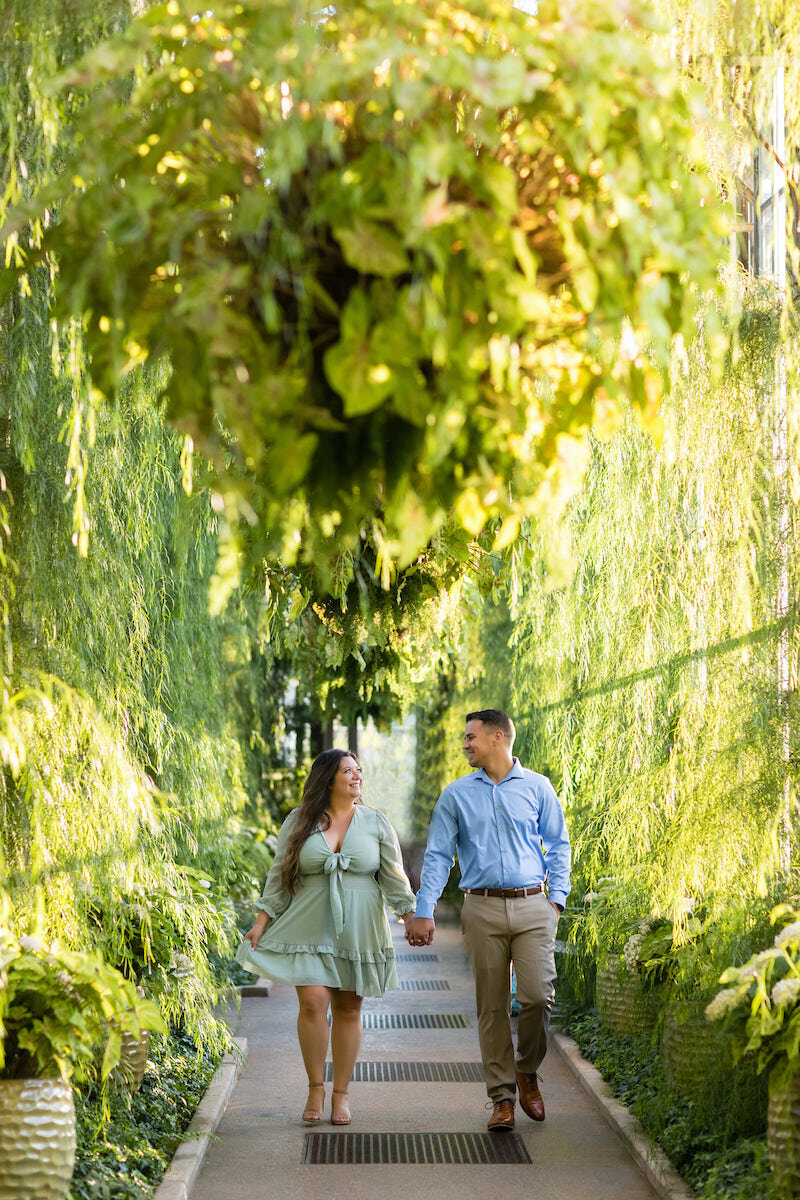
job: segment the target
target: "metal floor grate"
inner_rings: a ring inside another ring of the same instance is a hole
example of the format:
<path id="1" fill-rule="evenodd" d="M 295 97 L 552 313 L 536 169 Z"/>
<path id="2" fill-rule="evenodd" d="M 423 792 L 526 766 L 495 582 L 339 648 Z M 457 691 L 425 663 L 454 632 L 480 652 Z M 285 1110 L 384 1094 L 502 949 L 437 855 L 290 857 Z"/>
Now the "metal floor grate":
<path id="1" fill-rule="evenodd" d="M 414 980 L 404 980 L 399 983 L 399 989 L 406 991 L 436 991 L 451 990 L 449 982 L 446 980 L 432 979 L 434 980 Z"/>
<path id="2" fill-rule="evenodd" d="M 481 1062 L 375 1061 L 360 1061 L 356 1063 L 352 1078 L 353 1082 L 434 1082 L 455 1083 L 484 1082 L 484 1077 Z M 326 1062 L 324 1080 L 329 1083 L 332 1079 L 332 1063 Z"/>
<path id="3" fill-rule="evenodd" d="M 332 1133 L 313 1132 L 305 1135 L 302 1164 L 489 1164 L 528 1164 L 532 1161 L 520 1136 L 512 1133 L 486 1134 L 457 1132 L 448 1133 Z"/>
<path id="4" fill-rule="evenodd" d="M 362 1014 L 362 1029 L 412 1029 L 427 1028 L 431 1029 L 452 1028 L 467 1028 L 469 1023 L 465 1014 L 451 1013 L 412 1014 L 367 1012 Z"/>
<path id="5" fill-rule="evenodd" d="M 420 953 L 406 953 L 404 954 L 397 954 L 395 957 L 397 962 L 409 963 L 410 962 L 418 962 L 439 963 L 438 955 L 434 954 Z"/>

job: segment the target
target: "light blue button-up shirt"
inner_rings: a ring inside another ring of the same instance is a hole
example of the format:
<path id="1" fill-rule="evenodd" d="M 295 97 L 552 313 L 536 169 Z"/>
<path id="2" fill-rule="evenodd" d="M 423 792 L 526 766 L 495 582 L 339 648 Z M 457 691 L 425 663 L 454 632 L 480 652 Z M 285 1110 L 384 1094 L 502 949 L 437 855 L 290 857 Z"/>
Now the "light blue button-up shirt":
<path id="1" fill-rule="evenodd" d="M 458 852 L 462 889 L 483 888 L 515 888 L 542 883 L 547 875 L 549 899 L 563 906 L 570 889 L 570 844 L 561 804 L 547 777 L 525 768 L 514 757 L 512 768 L 503 780 L 496 784 L 482 768 L 449 784 L 442 793 L 432 814 L 417 900 L 416 916 L 431 918 Z"/>

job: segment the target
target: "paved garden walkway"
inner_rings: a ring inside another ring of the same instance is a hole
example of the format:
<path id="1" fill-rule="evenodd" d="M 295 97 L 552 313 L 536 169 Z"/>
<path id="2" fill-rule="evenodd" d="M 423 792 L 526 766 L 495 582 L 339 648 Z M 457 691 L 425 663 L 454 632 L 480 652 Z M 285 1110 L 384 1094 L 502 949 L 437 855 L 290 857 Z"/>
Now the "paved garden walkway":
<path id="1" fill-rule="evenodd" d="M 657 1195 L 555 1049 L 550 1051 L 540 1076 L 548 1116 L 544 1124 L 533 1124 L 517 1106 L 516 1134 L 486 1134 L 485 1090 L 481 1080 L 471 975 L 456 924 L 439 924 L 434 945 L 427 951 L 411 951 L 398 925 L 395 936 L 401 989 L 364 1004 L 364 1034 L 359 1068 L 368 1078 L 351 1083 L 352 1124 L 343 1130 L 326 1123 L 310 1130 L 298 1120 L 305 1100 L 305 1079 L 295 1034 L 296 998 L 293 987 L 274 985 L 268 997 L 243 998 L 241 1012 L 230 1017 L 236 1034 L 248 1038 L 248 1060 L 191 1193 L 191 1200 L 306 1200 L 322 1196 L 338 1200 L 533 1200 L 650 1200 Z M 510 1161 L 485 1162 L 494 1151 Z"/>

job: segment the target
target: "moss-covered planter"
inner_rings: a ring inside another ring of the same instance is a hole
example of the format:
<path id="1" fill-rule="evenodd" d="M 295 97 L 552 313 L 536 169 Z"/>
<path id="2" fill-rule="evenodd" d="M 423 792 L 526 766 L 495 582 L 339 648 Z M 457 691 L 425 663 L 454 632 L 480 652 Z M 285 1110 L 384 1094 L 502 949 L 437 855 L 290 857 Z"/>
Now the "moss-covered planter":
<path id="1" fill-rule="evenodd" d="M 27 1078 L 0 1081 L 0 1200 L 62 1200 L 68 1191 L 74 1164 L 76 1144 L 75 1112 L 71 1085 L 55 1079 Z"/>
<path id="2" fill-rule="evenodd" d="M 767 1138 L 770 1165 L 780 1192 L 788 1196 L 800 1196 L 800 1074 L 787 1079 L 783 1072 L 773 1071 L 769 1083 Z"/>
<path id="3" fill-rule="evenodd" d="M 690 1094 L 700 1092 L 723 1071 L 733 1069 L 729 1044 L 718 1024 L 707 1021 L 704 1002 L 685 1000 L 671 1000 L 665 1011 L 662 1048 L 665 1072 L 671 1083 L 684 1093 Z"/>
<path id="4" fill-rule="evenodd" d="M 622 1035 L 649 1031 L 654 1027 L 657 1009 L 655 998 L 652 993 L 643 991 L 640 979 L 626 970 L 619 960 L 612 957 L 598 962 L 596 988 L 596 1003 L 602 1022 L 611 1033 Z"/>

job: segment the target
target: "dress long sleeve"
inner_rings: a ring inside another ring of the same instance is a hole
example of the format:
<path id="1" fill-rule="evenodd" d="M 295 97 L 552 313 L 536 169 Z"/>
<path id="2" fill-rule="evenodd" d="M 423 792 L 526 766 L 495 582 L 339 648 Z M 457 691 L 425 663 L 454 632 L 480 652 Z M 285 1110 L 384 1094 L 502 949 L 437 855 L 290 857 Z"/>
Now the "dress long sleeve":
<path id="1" fill-rule="evenodd" d="M 339 851 L 332 850 L 319 824 L 301 846 L 299 858 L 300 877 L 297 890 L 290 897 L 281 886 L 280 872 L 298 816 L 291 813 L 281 828 L 275 855 L 258 907 L 272 917 L 254 949 L 246 938 L 236 950 L 236 962 L 252 973 L 296 986 L 322 986 L 352 992 L 360 996 L 380 996 L 397 985 L 394 948 L 385 909 L 387 905 L 400 916 L 413 911 L 416 902 L 404 872 L 399 844 L 390 822 L 382 813 L 365 805 L 357 806 Z"/>
<path id="2" fill-rule="evenodd" d="M 377 877 L 379 887 L 387 905 L 398 917 L 414 911 L 416 904 L 416 897 L 411 889 L 403 866 L 402 855 L 396 832 L 388 819 L 378 811 L 378 834 L 380 846 L 380 864 Z"/>
<path id="3" fill-rule="evenodd" d="M 279 832 L 274 859 L 266 880 L 260 899 L 256 903 L 256 907 L 264 911 L 273 919 L 281 915 L 288 907 L 292 897 L 282 886 L 280 875 L 281 869 L 286 857 L 289 839 L 296 823 L 296 811 L 288 815 Z"/>

